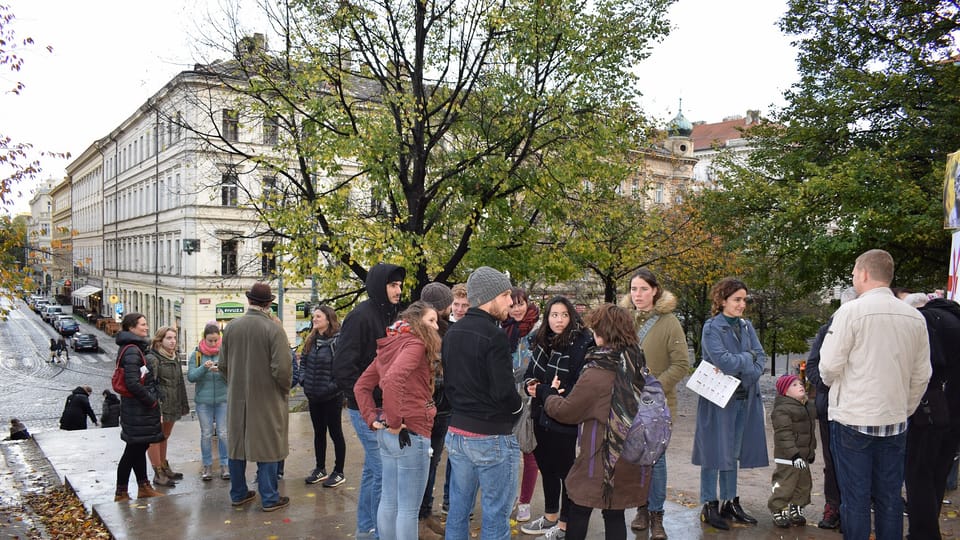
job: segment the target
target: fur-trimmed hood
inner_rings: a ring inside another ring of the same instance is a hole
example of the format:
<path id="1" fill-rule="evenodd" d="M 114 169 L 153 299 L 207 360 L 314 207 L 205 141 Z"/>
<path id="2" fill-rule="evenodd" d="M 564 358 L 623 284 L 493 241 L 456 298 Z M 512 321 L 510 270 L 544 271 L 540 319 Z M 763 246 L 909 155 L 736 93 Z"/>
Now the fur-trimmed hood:
<path id="1" fill-rule="evenodd" d="M 674 294 L 665 289 L 664 289 L 659 300 L 658 299 L 654 305 L 654 313 L 661 315 L 672 313 L 676 308 L 678 302 Z M 633 304 L 629 292 L 621 297 L 621 299 L 618 305 L 629 310 L 634 310 L 635 308 Z"/>

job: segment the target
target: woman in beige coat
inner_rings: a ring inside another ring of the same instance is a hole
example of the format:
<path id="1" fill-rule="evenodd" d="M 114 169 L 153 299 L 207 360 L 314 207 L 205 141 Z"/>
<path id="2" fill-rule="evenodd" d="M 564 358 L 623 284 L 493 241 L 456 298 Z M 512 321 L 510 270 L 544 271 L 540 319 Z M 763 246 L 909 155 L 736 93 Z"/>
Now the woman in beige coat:
<path id="1" fill-rule="evenodd" d="M 566 533 L 567 540 L 581 540 L 585 538 L 592 508 L 602 508 L 606 540 L 623 540 L 627 537 L 623 509 L 640 505 L 646 501 L 650 478 L 650 468 L 638 466 L 619 458 L 625 434 L 638 410 L 637 398 L 645 383 L 640 371 L 644 363 L 630 314 L 624 308 L 604 303 L 588 315 L 587 324 L 593 330 L 597 346 L 589 350 L 586 357 L 587 362 L 571 392 L 565 398 L 558 393 L 559 381 L 556 377 L 551 386 L 539 385 L 536 392 L 545 398 L 544 406 L 548 415 L 561 422 L 579 425 L 577 456 L 566 478 L 569 499 L 572 503 L 569 512 Z"/>

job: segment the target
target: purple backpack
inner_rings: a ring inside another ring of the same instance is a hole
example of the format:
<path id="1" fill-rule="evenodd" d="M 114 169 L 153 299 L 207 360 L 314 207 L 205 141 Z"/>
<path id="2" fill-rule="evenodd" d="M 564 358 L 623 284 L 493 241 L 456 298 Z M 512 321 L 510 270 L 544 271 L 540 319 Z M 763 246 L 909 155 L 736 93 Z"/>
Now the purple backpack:
<path id="1" fill-rule="evenodd" d="M 661 383 L 647 369 L 643 367 L 642 371 L 645 381 L 644 387 L 638 397 L 638 410 L 626 435 L 620 457 L 634 464 L 644 466 L 651 466 L 664 454 L 670 441 L 672 430 L 671 414 L 666 402 L 665 396 Z"/>

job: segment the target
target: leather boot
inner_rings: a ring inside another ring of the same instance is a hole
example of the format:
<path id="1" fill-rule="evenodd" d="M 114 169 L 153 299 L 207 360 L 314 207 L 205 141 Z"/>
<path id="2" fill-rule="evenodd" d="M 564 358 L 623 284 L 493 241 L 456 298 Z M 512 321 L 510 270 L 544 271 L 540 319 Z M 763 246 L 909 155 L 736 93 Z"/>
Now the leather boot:
<path id="1" fill-rule="evenodd" d="M 716 500 L 705 503 L 700 516 L 701 521 L 719 530 L 729 530 L 730 527 L 726 520 L 721 516 L 719 508 L 719 501 Z"/>
<path id="2" fill-rule="evenodd" d="M 757 520 L 745 512 L 739 502 L 739 496 L 738 496 L 731 500 L 725 501 L 721 509 L 721 514 L 724 518 L 733 520 L 740 523 L 753 524 L 757 524 Z"/>
<path id="3" fill-rule="evenodd" d="M 440 540 L 442 537 L 432 530 L 430 528 L 425 520 L 419 520 L 418 525 L 418 534 L 419 540 Z"/>
<path id="4" fill-rule="evenodd" d="M 122 487 L 116 487 L 114 502 L 123 502 L 131 500 L 128 493 L 128 488 L 126 486 Z"/>
<path id="5" fill-rule="evenodd" d="M 153 485 L 160 487 L 173 487 L 176 485 L 174 481 L 168 477 L 162 467 L 155 467 L 153 468 L 155 475 L 153 481 Z"/>
<path id="6" fill-rule="evenodd" d="M 647 506 L 637 507 L 637 512 L 635 517 L 630 526 L 633 531 L 642 531 L 647 529 L 649 525 L 649 514 Z"/>
<path id="7" fill-rule="evenodd" d="M 668 537 L 663 526 L 663 511 L 649 513 L 650 540 L 667 540 Z"/>
<path id="8" fill-rule="evenodd" d="M 165 494 L 161 492 L 154 490 L 149 481 L 139 484 L 138 488 L 137 499 L 140 499 L 153 497 L 164 496 Z"/>
<path id="9" fill-rule="evenodd" d="M 168 460 L 163 460 L 162 468 L 165 473 L 167 477 L 173 480 L 179 480 L 183 479 L 184 475 L 182 473 L 173 471 L 170 466 Z"/>

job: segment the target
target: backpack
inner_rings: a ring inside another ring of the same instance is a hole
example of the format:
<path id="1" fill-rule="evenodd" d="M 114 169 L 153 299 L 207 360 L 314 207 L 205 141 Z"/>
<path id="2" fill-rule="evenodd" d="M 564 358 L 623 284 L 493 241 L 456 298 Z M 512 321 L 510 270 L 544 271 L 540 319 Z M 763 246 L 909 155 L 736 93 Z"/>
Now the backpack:
<path id="1" fill-rule="evenodd" d="M 144 355 L 136 345 L 128 344 L 121 349 L 118 353 L 116 367 L 111 379 L 112 387 L 115 392 L 124 397 L 134 397 L 127 388 L 125 380 L 125 372 L 121 363 L 125 350 L 130 347 L 136 348 L 141 357 L 144 367 L 146 364 L 146 360 Z M 140 380 L 141 384 L 145 378 L 142 374 Z"/>
<path id="2" fill-rule="evenodd" d="M 638 410 L 626 435 L 620 457 L 634 464 L 644 466 L 651 466 L 665 453 L 671 437 L 672 429 L 671 415 L 661 383 L 644 367 L 641 372 L 645 380 L 644 386 L 638 397 Z"/>

